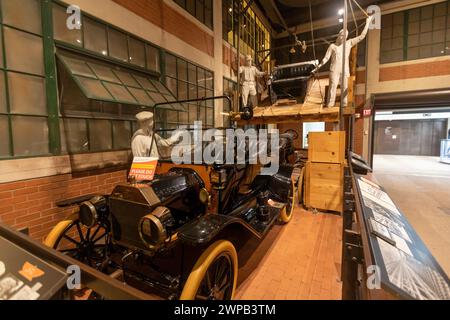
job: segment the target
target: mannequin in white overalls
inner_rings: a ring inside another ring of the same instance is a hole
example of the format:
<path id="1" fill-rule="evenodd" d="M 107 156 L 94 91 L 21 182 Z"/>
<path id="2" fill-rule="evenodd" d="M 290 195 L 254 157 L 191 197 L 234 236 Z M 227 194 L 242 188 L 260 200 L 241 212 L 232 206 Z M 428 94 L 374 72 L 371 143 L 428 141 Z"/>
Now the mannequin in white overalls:
<path id="1" fill-rule="evenodd" d="M 348 79 L 350 76 L 349 60 L 351 49 L 365 38 L 369 29 L 373 16 L 367 18 L 366 25 L 362 33 L 358 37 L 348 40 L 348 31 L 344 36 L 344 31 L 341 30 L 335 43 L 330 45 L 323 60 L 313 72 L 314 73 L 318 72 L 320 68 L 324 66 L 331 58 L 330 75 L 329 74 L 330 83 L 329 96 L 327 102 L 327 107 L 334 107 L 335 105 L 337 88 L 341 83 L 342 76 L 344 76 L 344 88 L 341 88 L 341 92 L 346 92 L 348 89 Z M 346 59 L 345 69 L 343 73 L 342 66 L 343 51 L 344 47 L 342 43 L 346 42 L 346 51 L 345 49 Z M 348 105 L 348 92 L 344 98 L 344 107 Z"/>
<path id="2" fill-rule="evenodd" d="M 256 107 L 257 101 L 257 92 L 256 85 L 257 77 L 261 77 L 267 74 L 264 72 L 260 72 L 252 63 L 253 61 L 251 56 L 247 54 L 245 66 L 241 66 L 239 69 L 239 74 L 241 75 L 242 89 L 242 93 L 243 107 L 248 107 L 249 96 L 252 100 L 252 108 Z"/>
<path id="3" fill-rule="evenodd" d="M 171 138 L 167 139 L 163 139 L 157 134 L 153 132 L 154 124 L 154 116 L 152 112 L 145 111 L 140 113 L 136 115 L 140 128 L 139 130 L 134 133 L 132 140 L 132 152 L 134 157 L 153 157 L 158 158 L 160 157 L 159 150 L 165 152 L 171 151 L 169 148 L 178 142 L 180 138 L 181 133 L 174 132 Z M 165 157 L 168 155 L 162 155 Z"/>

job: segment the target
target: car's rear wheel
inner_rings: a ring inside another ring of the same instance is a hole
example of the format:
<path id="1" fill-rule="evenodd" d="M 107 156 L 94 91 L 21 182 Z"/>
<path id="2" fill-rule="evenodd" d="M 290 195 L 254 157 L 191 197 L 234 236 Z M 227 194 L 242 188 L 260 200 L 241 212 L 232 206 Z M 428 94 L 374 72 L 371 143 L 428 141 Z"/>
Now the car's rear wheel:
<path id="1" fill-rule="evenodd" d="M 201 255 L 190 274 L 184 286 L 180 299 L 183 300 L 232 300 L 236 288 L 238 269 L 238 259 L 236 250 L 232 243 L 228 241 L 222 240 L 214 243 Z"/>
<path id="2" fill-rule="evenodd" d="M 298 203 L 301 204 L 303 203 L 304 189 L 305 173 L 306 169 L 304 166 L 301 170 L 301 171 L 298 183 L 297 191 Z"/>
<path id="3" fill-rule="evenodd" d="M 287 204 L 286 205 L 282 210 L 281 214 L 280 215 L 280 221 L 285 224 L 289 223 L 291 221 L 295 207 L 295 198 L 296 190 L 295 186 L 294 181 L 292 181 L 287 200 Z"/>

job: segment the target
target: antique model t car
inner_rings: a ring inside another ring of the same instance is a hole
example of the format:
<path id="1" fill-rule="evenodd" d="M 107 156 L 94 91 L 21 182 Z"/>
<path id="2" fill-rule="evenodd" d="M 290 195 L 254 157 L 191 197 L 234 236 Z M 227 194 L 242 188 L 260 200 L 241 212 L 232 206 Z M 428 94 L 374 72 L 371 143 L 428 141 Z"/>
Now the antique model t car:
<path id="1" fill-rule="evenodd" d="M 160 158 L 156 177 L 151 181 L 118 185 L 110 195 L 88 196 L 61 202 L 59 206 L 78 206 L 77 213 L 58 224 L 48 236 L 45 244 L 77 259 L 110 275 L 120 273 L 124 282 L 145 292 L 156 294 L 160 297 L 170 299 L 232 299 L 236 289 L 241 253 L 250 241 L 261 241 L 277 221 L 287 223 L 291 220 L 294 207 L 294 186 L 291 180 L 292 167 L 283 161 L 292 151 L 292 141 L 289 136 L 283 136 L 280 145 L 281 162 L 277 174 L 260 176 L 260 165 L 248 164 L 225 164 L 175 165 L 169 159 Z"/>
<path id="2" fill-rule="evenodd" d="M 269 85 L 272 105 L 276 103 L 278 99 L 296 99 L 298 103 L 303 103 L 313 79 L 312 72 L 318 64 L 318 61 L 308 61 L 310 62 L 305 62 L 278 66 L 274 68 L 270 78 Z"/>

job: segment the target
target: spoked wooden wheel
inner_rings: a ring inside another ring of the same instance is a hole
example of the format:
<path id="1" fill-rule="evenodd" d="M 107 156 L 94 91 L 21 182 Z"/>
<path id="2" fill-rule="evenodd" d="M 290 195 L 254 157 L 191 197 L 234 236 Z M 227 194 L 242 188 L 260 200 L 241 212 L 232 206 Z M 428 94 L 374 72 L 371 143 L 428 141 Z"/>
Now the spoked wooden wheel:
<path id="1" fill-rule="evenodd" d="M 286 206 L 283 209 L 280 215 L 280 219 L 282 223 L 286 224 L 290 222 L 292 218 L 295 207 L 295 198 L 296 190 L 294 181 L 291 182 L 291 187 L 289 191 L 287 202 Z"/>
<path id="2" fill-rule="evenodd" d="M 92 267 L 99 269 L 106 257 L 107 231 L 104 226 L 98 225 L 91 228 L 83 227 L 78 219 L 78 215 L 74 215 L 56 225 L 54 229 L 49 234 L 44 242 L 45 245 L 73 258 Z"/>
<path id="3" fill-rule="evenodd" d="M 222 240 L 210 246 L 201 256 L 194 267 L 186 282 L 180 300 L 229 300 L 233 299 L 236 286 L 238 269 L 238 260 L 236 251 L 232 243 L 228 241 Z"/>

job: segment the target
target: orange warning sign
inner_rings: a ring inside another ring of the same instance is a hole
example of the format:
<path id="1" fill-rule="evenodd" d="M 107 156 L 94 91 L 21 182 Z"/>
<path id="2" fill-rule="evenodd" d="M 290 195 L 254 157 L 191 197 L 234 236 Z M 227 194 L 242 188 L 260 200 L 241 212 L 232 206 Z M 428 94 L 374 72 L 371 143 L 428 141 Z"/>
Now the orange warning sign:
<path id="1" fill-rule="evenodd" d="M 158 158 L 144 157 L 135 157 L 133 161 L 129 175 L 131 177 L 135 177 L 136 181 L 152 181 L 154 177 L 156 170 L 158 162 Z"/>

